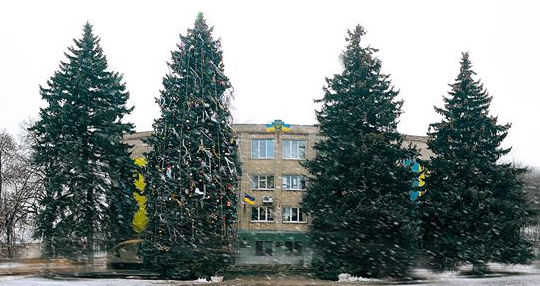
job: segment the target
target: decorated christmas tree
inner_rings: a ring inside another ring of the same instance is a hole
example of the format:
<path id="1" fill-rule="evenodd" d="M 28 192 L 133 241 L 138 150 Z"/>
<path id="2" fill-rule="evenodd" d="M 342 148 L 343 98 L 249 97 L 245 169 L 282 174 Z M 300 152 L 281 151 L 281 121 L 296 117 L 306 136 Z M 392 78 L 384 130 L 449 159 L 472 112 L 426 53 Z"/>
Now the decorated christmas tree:
<path id="1" fill-rule="evenodd" d="M 159 271 L 165 276 L 179 278 L 194 278 L 219 273 L 232 261 L 237 211 L 237 196 L 235 190 L 238 182 L 240 167 L 237 153 L 236 136 L 231 126 L 232 122 L 230 111 L 231 87 L 229 80 L 225 75 L 220 41 L 212 38 L 212 28 L 208 27 L 203 15 L 199 14 L 192 29 L 188 29 L 187 35 L 181 36 L 177 51 L 173 51 L 168 73 L 163 80 L 164 89 L 157 101 L 161 109 L 161 115 L 154 123 L 154 133 L 148 141 L 153 150 L 147 155 L 148 161 L 149 196 L 147 207 L 150 221 L 145 236 L 143 248 L 144 261 L 147 268 Z"/>
<path id="2" fill-rule="evenodd" d="M 132 236 L 130 220 L 135 204 L 131 196 L 132 188 L 132 162 L 129 156 L 129 146 L 122 142 L 123 136 L 132 132 L 133 124 L 122 123 L 123 117 L 133 109 L 125 106 L 129 95 L 119 73 L 107 71 L 107 61 L 97 37 L 93 35 L 91 25 L 87 23 L 84 27 L 83 39 L 74 40 L 75 46 L 70 48 L 66 54 L 68 61 L 61 63 L 60 68 L 40 91 L 42 97 L 47 103 L 47 107 L 41 109 L 39 121 L 30 129 L 36 135 L 34 162 L 43 169 L 45 176 L 45 195 L 39 200 L 40 207 L 38 212 L 36 237 L 43 239 L 45 256 L 80 257 L 85 254 L 92 264 L 95 245 L 111 245 Z"/>
<path id="3" fill-rule="evenodd" d="M 348 31 L 347 46 L 342 57 L 344 68 L 343 72 L 328 79 L 324 97 L 319 101 L 323 106 L 317 113 L 321 134 L 325 138 L 315 144 L 316 158 L 305 164 L 312 176 L 303 204 L 311 216 L 310 234 L 315 252 L 312 264 L 319 276 L 334 278 L 340 273 L 349 273 L 366 277 L 404 276 L 414 259 L 415 233 L 411 216 L 413 204 L 408 197 L 414 174 L 403 165 L 404 160 L 414 158 L 415 150 L 402 147 L 403 136 L 397 132 L 398 117 L 401 113 L 402 102 L 395 99 L 398 93 L 391 84 L 388 75 L 381 73 L 381 61 L 374 56 L 376 49 L 361 46 L 361 40 L 365 33 L 360 25 L 352 31 Z"/>
<path id="4" fill-rule="evenodd" d="M 431 267 L 438 270 L 453 269 L 463 264 L 473 264 L 475 272 L 481 273 L 487 270 L 486 264 L 491 261 L 506 263 L 525 263 L 530 257 L 530 244 L 520 235 L 520 231 L 530 222 L 532 211 L 524 199 L 523 186 L 520 175 L 525 171 L 508 163 L 499 162 L 500 158 L 509 152 L 510 148 L 502 148 L 501 144 L 508 134 L 509 124 L 501 125 L 497 123 L 497 118 L 489 115 L 489 109 L 492 98 L 479 81 L 472 79 L 475 73 L 472 69 L 468 53 L 464 53 L 461 62 L 460 72 L 447 97 L 444 98 L 444 107 L 435 109 L 442 117 L 441 121 L 430 125 L 428 146 L 435 155 L 429 167 L 431 173 L 427 180 L 429 195 L 424 197 L 425 203 L 421 204 L 421 218 L 423 226 L 423 243 L 426 253 L 430 259 Z"/>

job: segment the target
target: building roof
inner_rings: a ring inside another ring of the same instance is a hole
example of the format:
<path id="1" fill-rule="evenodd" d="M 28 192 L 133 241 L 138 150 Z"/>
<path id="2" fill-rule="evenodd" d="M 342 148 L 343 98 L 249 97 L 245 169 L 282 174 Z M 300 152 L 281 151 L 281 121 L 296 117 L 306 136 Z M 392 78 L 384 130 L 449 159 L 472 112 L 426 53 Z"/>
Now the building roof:
<path id="1" fill-rule="evenodd" d="M 132 157 L 136 158 L 142 156 L 144 152 L 150 151 L 150 147 L 143 142 L 142 140 L 151 136 L 154 131 L 144 131 L 124 136 L 124 141 L 133 146 L 132 153 Z M 421 158 L 426 159 L 434 155 L 427 147 L 427 136 L 409 135 L 405 135 L 404 142 L 406 144 L 411 143 L 419 149 Z M 265 134 L 267 133 L 265 124 L 233 124 L 233 129 L 238 133 L 258 133 Z M 315 125 L 290 125 L 290 131 L 286 132 L 288 134 L 313 134 L 317 136 L 319 133 L 319 127 Z"/>

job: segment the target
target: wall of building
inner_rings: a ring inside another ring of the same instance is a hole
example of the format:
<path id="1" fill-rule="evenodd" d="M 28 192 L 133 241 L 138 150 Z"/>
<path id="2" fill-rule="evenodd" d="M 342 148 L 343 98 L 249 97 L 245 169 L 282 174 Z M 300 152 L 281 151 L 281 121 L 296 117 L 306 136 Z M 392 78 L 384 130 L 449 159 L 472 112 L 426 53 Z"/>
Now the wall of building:
<path id="1" fill-rule="evenodd" d="M 239 150 L 243 173 L 240 184 L 240 189 L 242 193 L 246 193 L 255 198 L 256 202 L 254 206 L 263 206 L 262 199 L 265 196 L 272 197 L 273 201 L 272 205 L 275 211 L 275 222 L 261 222 L 259 223 L 251 222 L 251 205 L 244 203 L 240 206 L 239 221 L 239 228 L 245 230 L 302 231 L 307 231 L 307 221 L 303 223 L 297 223 L 283 222 L 282 217 L 282 208 L 286 206 L 299 207 L 305 190 L 283 190 L 282 185 L 282 181 L 283 175 L 299 175 L 308 176 L 307 171 L 299 164 L 304 160 L 292 159 L 284 159 L 282 155 L 282 144 L 283 140 L 302 140 L 306 142 L 306 159 L 311 159 L 315 157 L 315 153 L 313 149 L 313 144 L 317 141 L 318 137 L 317 129 L 312 126 L 292 126 L 290 132 L 265 132 L 265 125 L 234 125 L 239 137 Z M 251 157 L 251 141 L 254 139 L 274 139 L 274 158 L 266 159 L 255 159 Z M 255 190 L 251 189 L 250 175 L 274 175 L 274 190 Z"/>
<path id="2" fill-rule="evenodd" d="M 282 184 L 283 175 L 301 175 L 308 177 L 308 172 L 300 163 L 307 159 L 313 159 L 316 155 L 313 147 L 316 142 L 322 138 L 317 127 L 312 125 L 291 125 L 287 132 L 267 132 L 266 126 L 261 124 L 236 124 L 232 126 L 237 133 L 239 140 L 239 154 L 243 172 L 239 185 L 239 196 L 240 200 L 238 218 L 239 251 L 235 262 L 240 265 L 265 264 L 287 264 L 304 265 L 309 264 L 313 253 L 307 233 L 309 222 L 309 216 L 302 222 L 287 222 L 283 220 L 283 207 L 300 207 L 305 190 L 284 190 Z M 257 139 L 272 139 L 274 143 L 274 157 L 262 159 L 252 157 L 251 141 Z M 284 140 L 298 140 L 305 141 L 305 159 L 289 159 L 283 158 L 282 149 Z M 151 132 L 142 132 L 126 136 L 125 141 L 133 146 L 133 158 L 140 157 L 149 150 L 149 146 L 143 143 L 143 139 L 151 135 Z M 413 144 L 420 152 L 421 158 L 426 159 L 433 155 L 427 148 L 427 137 L 405 135 L 404 145 Z M 258 190 L 253 188 L 249 178 L 254 175 L 274 176 L 274 188 L 270 190 Z M 252 207 L 274 207 L 274 220 L 264 222 L 252 221 Z M 243 201 L 244 194 L 247 194 L 255 199 L 253 206 Z M 272 203 L 263 203 L 263 197 L 272 197 Z"/>
<path id="3" fill-rule="evenodd" d="M 287 222 L 283 220 L 283 207 L 301 207 L 301 203 L 305 190 L 284 190 L 282 185 L 283 175 L 300 175 L 307 177 L 308 173 L 300 164 L 306 159 L 312 159 L 316 156 L 312 145 L 319 139 L 317 127 L 311 126 L 291 126 L 289 132 L 266 132 L 266 125 L 244 124 L 234 125 L 234 127 L 239 137 L 239 149 L 243 172 L 240 184 L 240 191 L 242 195 L 245 193 L 256 199 L 254 205 L 242 202 L 239 208 L 239 234 L 240 244 L 236 263 L 241 265 L 250 264 L 290 264 L 301 265 L 308 264 L 311 260 L 312 252 L 309 239 L 306 233 L 308 228 L 309 218 L 302 222 Z M 273 158 L 264 159 L 252 158 L 251 141 L 257 139 L 272 139 L 274 143 L 274 154 Z M 305 159 L 285 159 L 282 153 L 283 140 L 298 140 L 305 141 Z M 274 207 L 274 222 L 252 222 L 252 208 L 261 206 Z M 252 188 L 250 177 L 254 175 L 270 175 L 274 177 L 274 188 L 270 190 L 257 190 Z M 271 256 L 257 251 L 257 243 L 265 242 L 265 248 L 271 246 Z M 264 196 L 272 197 L 273 203 L 267 205 L 261 201 Z M 300 248 L 292 251 L 291 248 Z"/>

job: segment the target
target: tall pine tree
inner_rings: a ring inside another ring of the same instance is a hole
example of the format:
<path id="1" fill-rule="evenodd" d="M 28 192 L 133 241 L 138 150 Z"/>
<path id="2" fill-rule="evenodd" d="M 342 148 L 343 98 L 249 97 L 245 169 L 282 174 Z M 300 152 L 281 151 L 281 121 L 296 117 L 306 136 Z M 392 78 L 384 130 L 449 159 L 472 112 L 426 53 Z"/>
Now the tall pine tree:
<path id="1" fill-rule="evenodd" d="M 344 71 L 327 80 L 324 98 L 318 102 L 322 103 L 322 109 L 316 113 L 324 139 L 315 144 L 316 158 L 305 164 L 313 177 L 302 204 L 312 216 L 310 233 L 316 252 L 312 263 L 319 276 L 336 277 L 341 272 L 370 277 L 404 276 L 414 260 L 414 248 L 415 234 L 410 217 L 412 206 L 408 194 L 413 177 L 412 173 L 402 165 L 404 160 L 415 156 L 415 150 L 402 148 L 403 136 L 397 132 L 398 117 L 401 113 L 402 102 L 395 99 L 398 93 L 392 86 L 388 75 L 381 73 L 381 61 L 374 56 L 376 49 L 361 46 L 361 40 L 365 33 L 361 25 L 348 32 L 347 45 L 342 58 Z"/>
<path id="2" fill-rule="evenodd" d="M 444 108 L 434 108 L 442 117 L 441 121 L 430 125 L 428 146 L 435 155 L 430 164 L 431 175 L 426 179 L 430 190 L 421 209 L 421 217 L 424 231 L 423 243 L 432 268 L 437 270 L 452 269 L 466 263 L 472 264 L 475 272 L 482 272 L 486 270 L 486 264 L 491 261 L 506 263 L 524 263 L 530 258 L 530 244 L 520 236 L 520 230 L 530 221 L 532 212 L 525 202 L 520 177 L 524 170 L 507 163 L 498 163 L 499 159 L 510 151 L 499 146 L 507 135 L 511 124 L 501 125 L 497 124 L 497 118 L 489 115 L 489 107 L 492 98 L 479 81 L 472 79 L 475 73 L 472 69 L 468 53 L 463 53 L 460 71 L 455 83 L 451 85 L 449 96 L 444 98 Z"/>
<path id="3" fill-rule="evenodd" d="M 35 133 L 37 139 L 33 148 L 35 152 L 34 162 L 43 168 L 45 175 L 45 196 L 39 201 L 41 208 L 37 218 L 37 229 L 35 236 L 42 239 L 45 246 L 45 255 L 49 257 L 59 256 L 80 258 L 84 254 L 93 263 L 94 246 L 98 244 L 112 244 L 131 237 L 131 215 L 134 211 L 135 204 L 131 196 L 132 188 L 132 162 L 129 156 L 129 146 L 122 142 L 123 135 L 132 132 L 133 124 L 122 122 L 123 117 L 133 109 L 125 106 L 129 95 L 119 73 L 107 71 L 107 60 L 99 43 L 100 39 L 92 34 L 92 26 L 88 23 L 84 26 L 82 39 L 74 40 L 74 47 L 70 47 L 66 56 L 68 61 L 60 63 L 60 68 L 40 91 L 42 97 L 48 105 L 40 110 L 40 118 L 30 130 Z"/>
<path id="4" fill-rule="evenodd" d="M 147 267 L 159 271 L 165 276 L 179 278 L 192 278 L 219 273 L 230 263 L 234 244 L 237 201 L 235 192 L 240 169 L 235 138 L 229 109 L 231 85 L 225 75 L 220 41 L 212 38 L 212 30 L 206 23 L 202 14 L 198 14 L 193 29 L 188 29 L 186 37 L 181 35 L 178 49 L 172 52 L 172 61 L 168 64 L 170 72 L 163 79 L 164 88 L 157 102 L 161 109 L 161 116 L 154 123 L 154 133 L 148 142 L 152 149 L 148 156 L 148 175 L 151 192 L 148 201 L 149 223 L 143 248 L 144 261 Z"/>

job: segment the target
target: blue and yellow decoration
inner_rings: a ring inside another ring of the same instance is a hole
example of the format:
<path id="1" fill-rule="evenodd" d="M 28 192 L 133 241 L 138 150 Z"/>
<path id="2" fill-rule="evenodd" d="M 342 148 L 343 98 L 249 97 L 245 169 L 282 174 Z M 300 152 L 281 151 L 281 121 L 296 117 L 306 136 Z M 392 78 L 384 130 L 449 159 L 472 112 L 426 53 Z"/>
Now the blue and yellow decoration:
<path id="1" fill-rule="evenodd" d="M 244 196 L 243 200 L 247 203 L 251 205 L 255 204 L 255 198 L 245 193 L 244 192 Z"/>
<path id="2" fill-rule="evenodd" d="M 409 192 L 409 196 L 410 200 L 414 202 L 415 201 L 420 197 L 426 194 L 427 190 L 427 189 L 423 188 L 425 185 L 426 172 L 427 172 L 419 163 L 414 160 L 406 159 L 408 160 L 404 160 L 403 165 L 406 167 L 410 167 L 412 172 L 418 174 L 418 175 L 417 179 L 412 182 L 412 187 L 415 188 L 421 188 L 421 190 L 414 189 Z"/>
<path id="3" fill-rule="evenodd" d="M 287 124 L 283 122 L 284 121 L 277 119 L 279 120 L 275 120 L 270 124 L 266 124 L 266 132 L 281 132 L 281 131 L 285 132 L 289 132 L 290 130 L 290 124 Z"/>
<path id="4" fill-rule="evenodd" d="M 146 206 L 147 199 L 144 192 L 146 185 L 143 174 L 144 168 L 146 167 L 147 163 L 145 159 L 141 157 L 134 159 L 134 163 L 137 167 L 138 170 L 135 175 L 135 180 L 134 184 L 136 189 L 133 193 L 133 195 L 138 205 L 138 209 L 133 218 L 132 223 L 133 228 L 136 233 L 140 233 L 145 230 L 149 220 L 147 215 Z"/>

